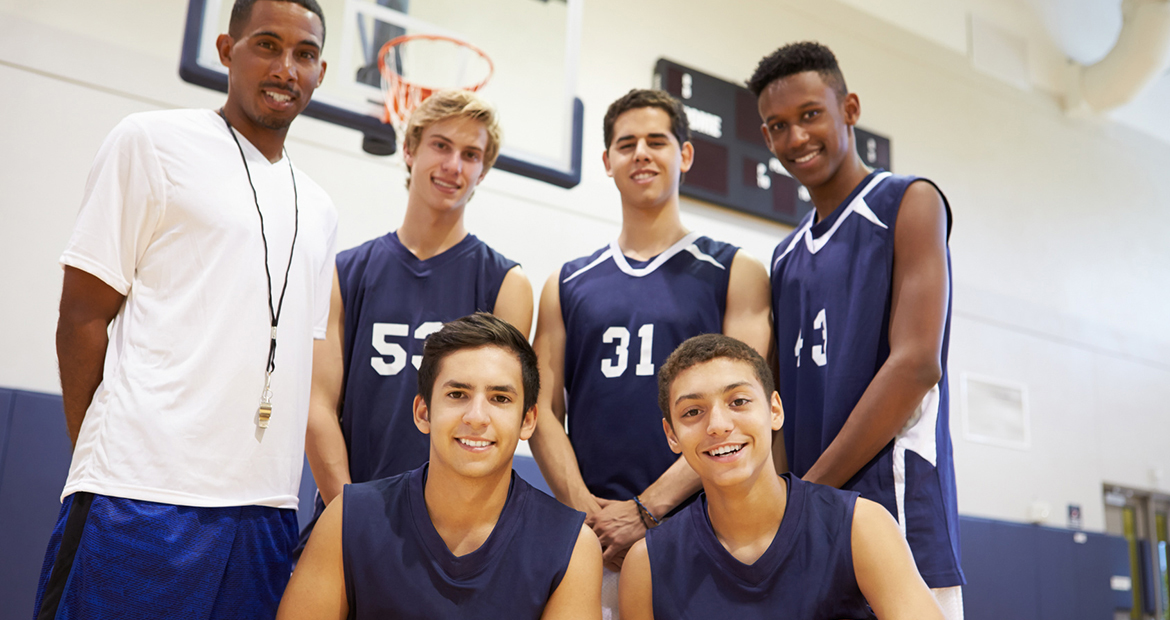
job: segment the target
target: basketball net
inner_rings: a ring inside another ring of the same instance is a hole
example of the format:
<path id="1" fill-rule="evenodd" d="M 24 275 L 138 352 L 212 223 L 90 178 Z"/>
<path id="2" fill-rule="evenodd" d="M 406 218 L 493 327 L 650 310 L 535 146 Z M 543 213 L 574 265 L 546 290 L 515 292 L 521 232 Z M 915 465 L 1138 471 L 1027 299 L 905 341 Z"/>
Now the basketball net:
<path id="1" fill-rule="evenodd" d="M 475 92 L 487 85 L 494 72 L 494 65 L 485 52 L 467 42 L 448 36 L 430 34 L 403 35 L 390 40 L 381 48 L 378 58 L 386 114 L 382 121 L 392 123 L 401 142 L 409 117 L 421 102 L 439 90 L 460 89 Z"/>

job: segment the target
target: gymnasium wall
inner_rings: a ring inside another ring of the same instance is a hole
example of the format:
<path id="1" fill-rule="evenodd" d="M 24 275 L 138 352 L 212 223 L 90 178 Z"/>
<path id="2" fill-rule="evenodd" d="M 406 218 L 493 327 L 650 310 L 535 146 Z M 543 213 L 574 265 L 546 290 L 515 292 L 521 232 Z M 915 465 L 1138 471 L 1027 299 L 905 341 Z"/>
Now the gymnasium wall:
<path id="1" fill-rule="evenodd" d="M 837 52 L 851 89 L 861 94 L 864 126 L 892 138 L 894 169 L 932 177 L 946 192 L 953 208 L 954 315 L 950 366 L 960 511 L 966 515 L 1023 521 L 1035 501 L 1053 507 L 1052 525 L 1062 526 L 1065 504 L 1082 505 L 1086 529 L 1103 530 L 1102 482 L 1169 491 L 1170 452 L 1160 448 L 1170 433 L 1170 323 L 1163 318 L 1170 303 L 1170 144 L 1107 121 L 1066 117 L 1056 98 L 1044 91 L 1023 92 L 973 70 L 955 38 L 963 36 L 943 14 L 938 37 L 916 37 L 890 20 L 836 0 L 720 3 L 718 9 L 697 0 L 586 0 L 579 93 L 585 104 L 585 165 L 580 186 L 567 191 L 502 172 L 490 173 L 467 211 L 469 227 L 494 247 L 522 262 L 537 291 L 562 261 L 591 252 L 617 235 L 620 221 L 619 196 L 601 166 L 601 119 L 607 104 L 630 88 L 648 86 L 654 61 L 661 56 L 727 79 L 746 79 L 761 55 L 792 39 L 819 39 Z M 185 0 L 0 0 L 0 286 L 4 301 L 0 305 L 0 387 L 58 392 L 53 336 L 61 277 L 57 259 L 68 238 L 91 161 L 106 133 L 127 113 L 160 108 L 219 105 L 224 97 L 180 82 L 177 69 Z M 291 157 L 332 195 L 341 216 L 339 243 L 348 248 L 398 225 L 406 206 L 402 160 L 362 154 L 358 134 L 310 119 L 295 122 L 288 145 Z M 1026 384 L 1031 412 L 1031 447 L 1019 450 L 976 443 L 963 437 L 960 380 L 964 371 Z M 765 262 L 787 228 L 684 199 L 685 224 L 737 244 Z M 930 23 L 930 12 L 913 13 L 911 0 L 884 1 Z"/>

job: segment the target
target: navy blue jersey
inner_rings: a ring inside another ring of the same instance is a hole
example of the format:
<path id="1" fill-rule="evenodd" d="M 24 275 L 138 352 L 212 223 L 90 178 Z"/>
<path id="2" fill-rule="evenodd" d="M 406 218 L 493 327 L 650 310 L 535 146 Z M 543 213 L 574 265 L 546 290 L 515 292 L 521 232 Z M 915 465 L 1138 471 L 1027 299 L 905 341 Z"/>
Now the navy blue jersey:
<path id="1" fill-rule="evenodd" d="M 445 252 L 423 261 L 414 256 L 393 232 L 337 255 L 337 265 L 344 311 L 344 385 L 341 424 L 348 451 L 351 480 L 358 483 L 394 475 L 417 468 L 429 459 L 429 439 L 414 426 L 412 406 L 417 390 L 417 369 L 421 362 L 424 339 L 444 323 L 479 311 L 492 312 L 505 274 L 517 265 L 470 234 Z"/>
<path id="2" fill-rule="evenodd" d="M 785 442 L 791 471 L 802 477 L 835 438 L 889 354 L 888 336 L 891 307 L 895 228 L 902 197 L 909 184 L 920 179 L 876 170 L 826 219 L 814 223 L 815 210 L 777 247 L 772 263 L 773 310 L 778 348 L 779 390 L 786 409 Z M 949 298 L 942 347 L 942 379 L 926 396 L 904 430 L 843 486 L 887 508 L 899 520 L 922 576 L 932 589 L 963 584 L 959 560 L 959 534 L 949 418 L 949 394 L 946 367 L 950 326 Z M 947 205 L 948 233 L 950 228 L 950 209 Z"/>
<path id="3" fill-rule="evenodd" d="M 560 302 L 566 333 L 564 375 L 567 398 L 568 432 L 586 485 L 594 495 L 607 499 L 628 500 L 654 482 L 678 457 L 670 451 L 662 429 L 662 415 L 657 402 L 657 369 L 681 342 L 698 334 L 722 332 L 730 270 L 737 247 L 691 233 L 650 261 L 633 261 L 624 256 L 616 242 L 589 256 L 567 262 L 560 271 Z"/>
<path id="4" fill-rule="evenodd" d="M 458 558 L 451 553 L 431 522 L 424 500 L 425 466 L 399 476 L 345 487 L 342 533 L 345 583 L 351 618 L 362 619 L 538 619 L 567 569 L 585 517 L 534 488 L 513 473 L 506 503 L 491 534 L 479 549 Z"/>
<path id="5" fill-rule="evenodd" d="M 708 517 L 705 495 L 662 525 L 647 532 L 646 541 L 651 568 L 653 609 L 655 620 L 691 618 L 734 618 L 742 620 L 784 618 L 807 620 L 870 619 L 874 617 L 857 584 L 853 566 L 851 532 L 857 493 L 804 482 L 784 473 L 789 496 L 781 524 L 769 548 L 751 565 L 740 562 L 718 540 Z"/>

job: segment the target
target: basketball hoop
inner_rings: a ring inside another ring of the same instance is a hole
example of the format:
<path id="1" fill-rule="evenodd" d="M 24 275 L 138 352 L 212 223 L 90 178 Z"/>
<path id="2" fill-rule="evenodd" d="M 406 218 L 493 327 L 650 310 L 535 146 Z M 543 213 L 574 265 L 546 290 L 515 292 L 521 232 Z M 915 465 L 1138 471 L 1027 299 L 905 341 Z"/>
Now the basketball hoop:
<path id="1" fill-rule="evenodd" d="M 381 49 L 378 56 L 378 66 L 381 74 L 386 115 L 383 120 L 393 124 L 401 141 L 409 116 L 421 102 L 439 90 L 460 89 L 475 92 L 487 85 L 494 72 L 494 66 L 489 56 L 474 45 L 449 36 L 430 34 L 403 35 L 390 40 Z M 465 78 L 470 67 L 472 76 L 482 75 L 478 82 Z"/>

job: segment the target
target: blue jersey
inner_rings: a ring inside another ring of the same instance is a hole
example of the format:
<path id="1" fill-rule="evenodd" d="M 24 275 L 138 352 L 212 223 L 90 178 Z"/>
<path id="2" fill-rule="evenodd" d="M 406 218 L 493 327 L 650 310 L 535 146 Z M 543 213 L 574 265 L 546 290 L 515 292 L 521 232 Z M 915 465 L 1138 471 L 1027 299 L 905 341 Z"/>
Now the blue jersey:
<path id="1" fill-rule="evenodd" d="M 417 369 L 421 362 L 424 339 L 450 321 L 479 311 L 492 312 L 505 274 L 517 265 L 470 234 L 445 252 L 423 261 L 414 256 L 393 232 L 337 255 L 337 265 L 344 311 L 344 385 L 341 424 L 348 451 L 351 480 L 358 483 L 394 475 L 417 468 L 429 459 L 429 442 L 413 423 L 413 400 L 417 393 Z"/>
<path id="2" fill-rule="evenodd" d="M 624 256 L 616 242 L 589 256 L 566 263 L 560 271 L 560 303 L 566 332 L 564 378 L 567 399 L 568 431 L 584 481 L 593 495 L 608 499 L 627 500 L 646 489 L 678 458 L 669 448 L 662 429 L 662 415 L 657 403 L 657 369 L 681 342 L 698 334 L 722 332 L 730 270 L 737 247 L 691 233 L 650 261 L 633 261 Z"/>
<path id="3" fill-rule="evenodd" d="M 888 336 L 891 307 L 895 227 L 903 194 L 910 183 L 921 179 L 878 171 L 872 172 L 828 218 L 814 223 L 815 210 L 777 248 L 772 261 L 773 310 L 778 348 L 779 390 L 786 409 L 785 440 L 790 468 L 798 476 L 803 476 L 835 438 L 890 353 Z M 922 576 L 932 589 L 963 584 L 959 560 L 959 534 L 949 418 L 949 394 L 946 367 L 950 326 L 949 298 L 941 359 L 942 379 L 926 396 L 905 428 L 844 486 L 887 508 L 899 520 Z M 948 233 L 950 226 L 950 209 L 947 205 Z"/>
<path id="4" fill-rule="evenodd" d="M 513 473 L 506 503 L 492 532 L 478 550 L 462 556 L 454 557 L 434 527 L 425 506 L 424 489 L 426 466 L 399 476 L 345 487 L 342 531 L 344 576 L 351 618 L 360 619 L 538 619 L 566 572 L 585 517 L 532 487 Z"/>
<path id="5" fill-rule="evenodd" d="M 717 538 L 708 517 L 705 495 L 662 525 L 647 532 L 646 541 L 651 568 L 653 610 L 655 620 L 714 617 L 734 618 L 743 620 L 785 618 L 807 620 L 868 619 L 874 617 L 857 584 L 853 566 L 851 531 L 857 493 L 804 482 L 784 473 L 788 489 L 788 501 L 780 526 L 770 546 L 752 565 L 744 564 L 734 557 Z"/>

